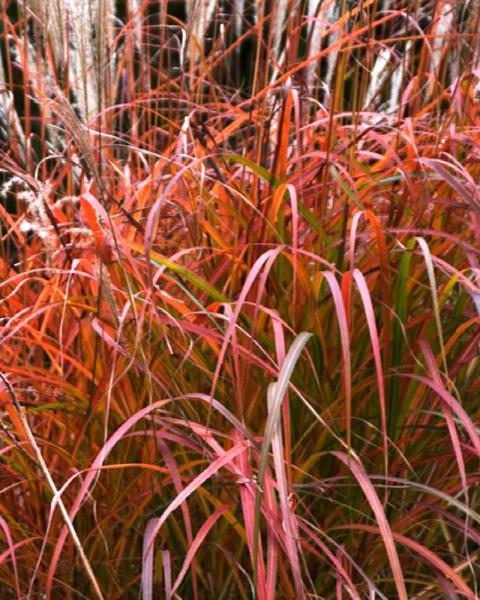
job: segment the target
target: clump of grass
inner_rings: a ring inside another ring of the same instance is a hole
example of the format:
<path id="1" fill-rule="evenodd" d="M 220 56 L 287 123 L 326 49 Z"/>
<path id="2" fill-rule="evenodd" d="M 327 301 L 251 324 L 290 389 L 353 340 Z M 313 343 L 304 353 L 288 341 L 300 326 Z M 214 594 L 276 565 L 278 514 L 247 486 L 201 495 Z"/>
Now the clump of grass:
<path id="1" fill-rule="evenodd" d="M 479 473 L 480 199 L 478 194 L 480 123 L 478 105 L 479 7 L 455 2 L 192 2 L 19 2 L 2 0 L 0 76 L 1 219 L 0 286 L 0 396 L 1 400 L 0 589 L 2 597 L 143 598 L 478 598 L 480 523 Z"/>

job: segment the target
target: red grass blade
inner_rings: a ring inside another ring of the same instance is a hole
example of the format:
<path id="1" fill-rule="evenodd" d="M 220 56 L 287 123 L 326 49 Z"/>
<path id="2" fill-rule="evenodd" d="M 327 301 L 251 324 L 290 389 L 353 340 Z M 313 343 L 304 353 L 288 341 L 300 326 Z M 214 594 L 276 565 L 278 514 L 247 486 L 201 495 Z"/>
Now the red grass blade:
<path id="1" fill-rule="evenodd" d="M 171 590 L 171 595 L 174 594 L 181 584 L 189 567 L 192 562 L 197 551 L 198 551 L 209 532 L 222 515 L 234 505 L 230 503 L 224 505 L 218 509 L 207 519 L 198 532 L 190 546 L 179 574 Z"/>
<path id="2" fill-rule="evenodd" d="M 8 548 L 8 552 L 11 558 L 14 574 L 16 592 L 19 599 L 21 596 L 20 587 L 15 549 L 15 548 L 8 524 L 3 517 L 0 516 L 0 526 L 4 533 L 7 542 Z M 0 563 L 3 562 L 0 556 Z"/>
<path id="3" fill-rule="evenodd" d="M 148 520 L 144 535 L 142 565 L 142 600 L 153 600 L 153 569 L 154 547 L 154 543 L 152 533 L 153 533 L 158 522 L 157 518 Z"/>
<path id="4" fill-rule="evenodd" d="M 376 518 L 386 549 L 398 594 L 399 600 L 408 600 L 405 582 L 400 562 L 395 545 L 393 534 L 381 503 L 378 496 L 363 467 L 358 459 L 348 456 L 344 453 L 336 451 L 332 453 L 347 466 L 355 477 L 363 491 Z"/>
<path id="5" fill-rule="evenodd" d="M 379 339 L 373 306 L 367 284 L 363 275 L 358 269 L 354 269 L 353 275 L 358 287 L 361 296 L 370 333 L 370 337 L 373 350 L 375 365 L 377 374 L 378 390 L 380 403 L 384 458 L 385 474 L 388 474 L 388 445 L 387 416 L 385 391 Z"/>
<path id="6" fill-rule="evenodd" d="M 426 560 L 436 569 L 450 579 L 460 593 L 470 600 L 475 600 L 476 596 L 465 582 L 452 567 L 436 554 L 421 544 L 399 533 L 392 532 L 393 538 L 399 543 L 409 548 Z M 338 529 L 345 528 L 351 528 L 381 534 L 381 529 L 374 526 L 359 523 L 349 525 L 339 526 Z"/>
<path id="7" fill-rule="evenodd" d="M 342 349 L 342 355 L 343 377 L 346 406 L 346 419 L 347 441 L 347 446 L 351 449 L 351 420 L 352 412 L 351 369 L 350 346 L 348 323 L 347 315 L 340 287 L 336 279 L 334 274 L 324 271 L 322 274 L 329 284 L 334 303 L 339 326 Z"/>

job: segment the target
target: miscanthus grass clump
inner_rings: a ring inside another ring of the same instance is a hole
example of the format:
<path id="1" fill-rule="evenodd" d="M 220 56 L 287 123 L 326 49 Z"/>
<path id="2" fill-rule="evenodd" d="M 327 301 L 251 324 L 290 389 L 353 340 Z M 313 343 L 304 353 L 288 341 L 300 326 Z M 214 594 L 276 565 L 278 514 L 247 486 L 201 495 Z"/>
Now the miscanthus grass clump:
<path id="1" fill-rule="evenodd" d="M 474 599 L 479 597 L 480 490 L 480 113 L 480 6 L 476 2 L 387 0 L 184 1 L 108 0 L 2 0 L 0 26 L 0 598 L 209 599 Z"/>

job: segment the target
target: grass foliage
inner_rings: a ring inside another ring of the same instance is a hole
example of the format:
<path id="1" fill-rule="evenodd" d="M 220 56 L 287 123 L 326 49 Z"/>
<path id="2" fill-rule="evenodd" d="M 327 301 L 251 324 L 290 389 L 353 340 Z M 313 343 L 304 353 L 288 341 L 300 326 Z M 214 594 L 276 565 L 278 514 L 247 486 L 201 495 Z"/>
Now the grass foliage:
<path id="1" fill-rule="evenodd" d="M 480 111 L 480 5 L 472 0 L 252 0 L 196 1 L 98 0 L 1 0 L 0 45 L 1 246 L 0 251 L 0 598 L 209 599 L 476 599 L 480 593 L 480 264 Z"/>

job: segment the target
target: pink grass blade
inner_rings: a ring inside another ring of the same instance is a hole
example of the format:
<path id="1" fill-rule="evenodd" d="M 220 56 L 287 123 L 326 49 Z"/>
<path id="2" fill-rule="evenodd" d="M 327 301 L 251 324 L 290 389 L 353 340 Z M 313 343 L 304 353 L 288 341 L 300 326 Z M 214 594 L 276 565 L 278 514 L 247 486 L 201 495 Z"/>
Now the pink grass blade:
<path id="1" fill-rule="evenodd" d="M 468 488 L 466 470 L 459 437 L 450 407 L 449 407 L 442 403 L 442 407 L 445 418 L 452 443 L 459 470 L 460 477 L 462 482 L 465 498 L 468 498 Z M 431 376 L 436 385 L 443 387 L 443 385 L 435 358 L 431 349 L 427 342 L 421 339 L 419 345 L 422 350 L 427 362 L 427 366 Z"/>
<path id="2" fill-rule="evenodd" d="M 333 454 L 347 466 L 355 477 L 363 491 L 376 518 L 382 538 L 384 542 L 397 590 L 399 600 L 408 600 L 406 587 L 401 565 L 395 545 L 394 538 L 384 510 L 377 494 L 366 472 L 358 459 L 348 456 L 342 452 L 334 451 Z"/>
<path id="3" fill-rule="evenodd" d="M 0 526 L 4 533 L 7 543 L 12 563 L 14 575 L 16 593 L 18 598 L 21 598 L 20 585 L 18 573 L 17 561 L 15 551 L 15 547 L 8 524 L 2 516 L 0 516 Z"/>
<path id="4" fill-rule="evenodd" d="M 228 346 L 239 315 L 249 292 L 265 263 L 269 262 L 270 267 L 274 260 L 284 248 L 280 246 L 262 254 L 253 265 L 249 273 L 235 306 L 234 312 L 224 336 L 224 340 L 219 355 L 211 387 L 211 395 L 213 397 Z"/>
<path id="5" fill-rule="evenodd" d="M 274 432 L 280 415 L 281 407 L 295 365 L 300 355 L 312 334 L 304 332 L 297 336 L 289 349 L 282 366 L 275 387 L 271 402 L 271 409 L 268 415 L 262 446 L 260 454 L 258 474 L 258 489 L 256 493 L 255 506 L 254 549 L 254 581 L 256 584 L 257 578 L 256 568 L 258 552 L 258 538 L 260 530 L 260 516 L 262 496 L 262 488 L 268 463 L 269 453 Z"/>
<path id="6" fill-rule="evenodd" d="M 352 389 L 351 360 L 349 332 L 347 314 L 341 290 L 337 280 L 334 274 L 326 271 L 323 274 L 329 285 L 334 302 L 339 326 L 342 350 L 342 360 L 344 388 L 346 407 L 346 418 L 347 446 L 351 450 L 351 429 L 352 407 Z"/>
<path id="7" fill-rule="evenodd" d="M 222 506 L 211 515 L 208 518 L 203 524 L 194 539 L 190 546 L 179 574 L 176 579 L 171 590 L 171 595 L 174 594 L 181 584 L 186 574 L 188 569 L 192 562 L 196 553 L 199 549 L 209 532 L 222 515 L 234 505 L 231 502 Z"/>
<path id="8" fill-rule="evenodd" d="M 234 458 L 244 451 L 245 447 L 245 441 L 237 444 L 227 451 L 221 456 L 216 459 L 194 479 L 189 485 L 185 487 L 183 491 L 175 497 L 156 522 L 152 529 L 148 546 L 153 545 L 156 536 L 170 514 L 176 510 L 189 496 L 222 467 L 232 462 Z"/>
<path id="9" fill-rule="evenodd" d="M 152 534 L 159 519 L 156 518 L 148 520 L 144 535 L 142 563 L 142 600 L 153 600 L 153 583 L 154 575 L 153 571 L 154 547 L 152 540 Z"/>
<path id="10" fill-rule="evenodd" d="M 450 579 L 460 593 L 470 600 L 476 600 L 477 597 L 462 577 L 459 576 L 455 569 L 449 565 L 437 554 L 418 542 L 404 535 L 393 531 L 392 536 L 398 543 L 412 550 L 424 559 L 428 561 L 432 566 L 445 576 Z M 337 529 L 346 528 L 351 528 L 381 534 L 381 528 L 360 523 L 338 526 Z"/>
<path id="11" fill-rule="evenodd" d="M 434 381 L 424 376 L 411 373 L 412 374 L 404 374 L 403 377 L 413 379 L 431 388 L 439 397 L 454 413 L 462 424 L 469 436 L 478 457 L 480 457 L 480 436 L 473 422 L 465 410 L 457 400 L 447 391 L 441 386 Z"/>
<path id="12" fill-rule="evenodd" d="M 295 515 L 289 502 L 289 493 L 286 474 L 284 453 L 280 422 L 280 418 L 276 423 L 272 437 L 272 450 L 279 497 L 280 508 L 282 516 L 283 527 L 285 532 L 284 541 L 293 576 L 297 598 L 304 596 L 297 541 L 298 537 L 298 527 Z M 276 397 L 275 392 L 275 388 L 277 384 L 270 384 L 268 391 L 268 406 L 269 414 L 274 410 Z M 288 391 L 281 402 L 288 403 Z"/>
<path id="13" fill-rule="evenodd" d="M 350 596 L 354 600 L 360 600 L 361 598 L 350 576 L 342 564 L 338 556 L 336 556 L 317 534 L 313 531 L 311 526 L 302 519 L 299 522 L 299 526 L 317 545 L 323 553 L 333 565 L 338 576 L 338 581 L 344 580 L 346 584 L 347 590 Z"/>
<path id="14" fill-rule="evenodd" d="M 168 399 L 166 400 L 160 400 L 142 409 L 127 419 L 105 443 L 93 462 L 90 470 L 82 483 L 80 490 L 76 496 L 69 514 L 69 518 L 73 521 L 81 506 L 87 494 L 92 483 L 95 479 L 98 471 L 112 450 L 116 445 L 128 432 L 134 425 L 154 411 L 160 409 L 173 401 Z M 68 535 L 68 528 L 64 526 L 56 543 L 53 553 L 48 572 L 46 589 L 48 598 L 51 593 L 53 579 L 63 547 Z M 232 419 L 232 424 L 239 427 L 239 431 L 245 431 L 243 427 L 234 416 L 230 414 L 228 410 L 215 400 L 213 402 L 209 396 L 192 394 L 185 397 L 197 398 L 206 402 L 225 416 Z M 182 493 L 180 504 L 184 501 L 189 494 L 185 494 L 187 488 L 185 488 Z M 227 459 L 225 463 L 229 463 Z"/>
<path id="15" fill-rule="evenodd" d="M 171 555 L 169 550 L 162 550 L 161 553 L 163 565 L 163 573 L 165 585 L 164 584 L 165 590 L 165 595 L 166 599 L 170 600 L 172 597 L 172 577 L 171 572 L 172 574 L 171 563 Z"/>
<path id="16" fill-rule="evenodd" d="M 383 440 L 384 462 L 385 474 L 388 474 L 388 446 L 387 415 L 384 380 L 383 373 L 379 337 L 371 298 L 366 281 L 362 273 L 358 269 L 354 269 L 353 275 L 358 287 L 361 296 L 368 325 L 377 375 L 377 381 L 380 404 Z"/>

